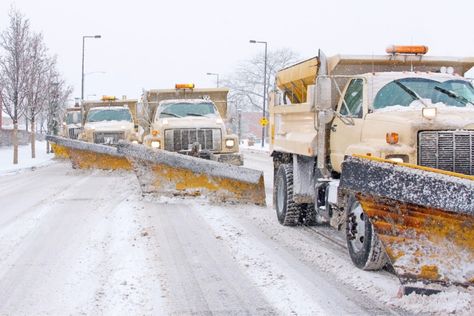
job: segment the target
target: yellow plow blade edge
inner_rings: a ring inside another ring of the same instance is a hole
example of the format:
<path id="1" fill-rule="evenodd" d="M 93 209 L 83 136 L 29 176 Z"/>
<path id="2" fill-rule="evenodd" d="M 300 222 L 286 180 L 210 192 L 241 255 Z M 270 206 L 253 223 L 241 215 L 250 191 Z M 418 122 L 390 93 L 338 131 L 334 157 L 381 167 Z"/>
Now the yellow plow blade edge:
<path id="1" fill-rule="evenodd" d="M 419 281 L 426 283 L 453 284 L 466 286 L 474 285 L 474 177 L 440 170 L 405 164 L 401 164 L 368 157 L 348 157 L 343 166 L 340 188 L 344 192 L 351 192 L 357 197 L 383 245 L 397 275 L 403 284 Z"/>
<path id="2" fill-rule="evenodd" d="M 123 154 L 119 153 L 116 147 L 107 146 L 103 145 L 90 143 L 54 136 L 47 136 L 47 140 L 51 142 L 54 153 L 59 158 L 68 158 L 71 160 L 73 168 L 86 169 L 100 169 L 111 170 L 120 169 L 131 170 L 132 168 L 131 164 Z"/>
<path id="3" fill-rule="evenodd" d="M 134 170 L 144 193 L 155 193 L 161 195 L 176 195 L 205 196 L 214 201 L 249 203 L 260 205 L 265 205 L 265 192 L 263 172 L 255 170 L 160 150 L 153 150 L 140 145 L 121 143 L 118 148 L 52 136 L 46 137 L 57 149 L 56 154 L 71 159 L 73 167 L 80 168 L 117 169 Z"/>
<path id="4" fill-rule="evenodd" d="M 53 152 L 54 152 L 56 158 L 63 159 L 69 159 L 70 157 L 68 147 L 55 143 L 51 143 L 51 147 Z"/>
<path id="5" fill-rule="evenodd" d="M 215 201 L 250 203 L 260 205 L 265 205 L 265 192 L 263 172 L 214 161 L 206 160 L 162 150 L 154 150 L 141 146 L 129 144 L 122 144 L 119 149 L 132 163 L 143 191 L 165 194 L 179 195 L 206 196 Z"/>

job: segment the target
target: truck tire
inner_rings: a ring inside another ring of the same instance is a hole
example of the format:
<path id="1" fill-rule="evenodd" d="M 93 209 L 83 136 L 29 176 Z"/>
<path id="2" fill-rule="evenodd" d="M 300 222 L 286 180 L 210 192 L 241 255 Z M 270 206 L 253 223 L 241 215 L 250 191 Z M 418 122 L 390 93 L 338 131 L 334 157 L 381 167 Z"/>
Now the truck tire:
<path id="1" fill-rule="evenodd" d="M 348 207 L 346 221 L 346 231 L 348 251 L 352 261 L 356 267 L 365 270 L 381 270 L 388 262 L 387 256 L 380 241 L 374 231 L 373 227 L 368 218 L 365 214 L 358 200 L 353 195 L 349 196 L 347 205 Z"/>
<path id="2" fill-rule="evenodd" d="M 276 181 L 276 201 L 275 201 L 277 217 L 281 225 L 288 226 L 294 226 L 298 224 L 300 219 L 301 211 L 300 207 L 296 204 L 293 198 L 293 172 L 291 164 L 281 164 L 278 169 Z"/>

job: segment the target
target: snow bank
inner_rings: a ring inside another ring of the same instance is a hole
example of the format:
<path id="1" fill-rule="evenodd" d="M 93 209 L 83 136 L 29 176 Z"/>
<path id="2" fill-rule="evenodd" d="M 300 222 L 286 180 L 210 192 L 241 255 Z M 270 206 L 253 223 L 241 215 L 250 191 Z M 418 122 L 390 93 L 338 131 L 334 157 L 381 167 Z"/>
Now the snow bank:
<path id="1" fill-rule="evenodd" d="M 46 144 L 45 140 L 40 142 L 36 142 L 36 159 L 31 158 L 31 146 L 29 145 L 19 146 L 19 153 L 18 164 L 16 165 L 13 164 L 13 146 L 4 147 L 0 147 L 0 175 L 19 171 L 23 169 L 33 168 L 42 166 L 47 165 L 53 162 L 54 153 L 46 154 Z"/>
<path id="2" fill-rule="evenodd" d="M 270 148 L 269 147 L 269 143 L 267 142 L 266 141 L 263 147 L 262 147 L 260 142 L 254 142 L 256 143 L 252 146 L 249 146 L 248 143 L 249 140 L 247 139 L 242 139 L 240 145 L 239 143 L 239 148 L 245 150 L 255 151 L 262 152 L 269 152 Z"/>

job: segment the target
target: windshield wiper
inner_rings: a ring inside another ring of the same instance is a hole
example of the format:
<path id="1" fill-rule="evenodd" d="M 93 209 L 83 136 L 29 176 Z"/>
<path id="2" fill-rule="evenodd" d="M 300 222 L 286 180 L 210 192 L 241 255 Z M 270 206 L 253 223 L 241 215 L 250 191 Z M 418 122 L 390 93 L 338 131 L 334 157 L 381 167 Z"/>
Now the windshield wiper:
<path id="1" fill-rule="evenodd" d="M 185 115 L 192 116 L 205 116 L 203 114 L 195 113 L 188 113 Z"/>
<path id="2" fill-rule="evenodd" d="M 163 111 L 163 112 L 160 113 L 160 115 L 163 114 L 168 115 L 179 118 L 182 117 L 174 113 L 168 112 Z"/>
<path id="3" fill-rule="evenodd" d="M 466 105 L 469 103 L 473 105 L 474 105 L 474 103 L 470 101 L 466 98 L 462 96 L 457 94 L 454 92 L 450 90 L 448 90 L 438 86 L 435 86 L 434 89 L 441 92 L 441 93 L 445 94 L 450 97 L 454 99 L 459 101 L 465 105 Z"/>
<path id="4" fill-rule="evenodd" d="M 397 80 L 393 81 L 408 94 L 414 99 L 412 100 L 417 100 L 421 102 L 425 107 L 429 107 L 428 106 L 422 98 L 414 91 L 408 87 L 404 84 Z"/>

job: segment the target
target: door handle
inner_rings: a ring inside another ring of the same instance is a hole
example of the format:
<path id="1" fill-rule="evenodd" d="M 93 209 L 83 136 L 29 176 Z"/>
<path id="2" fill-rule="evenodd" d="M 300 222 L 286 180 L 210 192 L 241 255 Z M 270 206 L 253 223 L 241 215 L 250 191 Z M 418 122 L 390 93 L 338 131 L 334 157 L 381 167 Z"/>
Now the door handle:
<path id="1" fill-rule="evenodd" d="M 336 130 L 337 124 L 331 126 L 331 130 L 332 132 L 336 132 Z"/>

